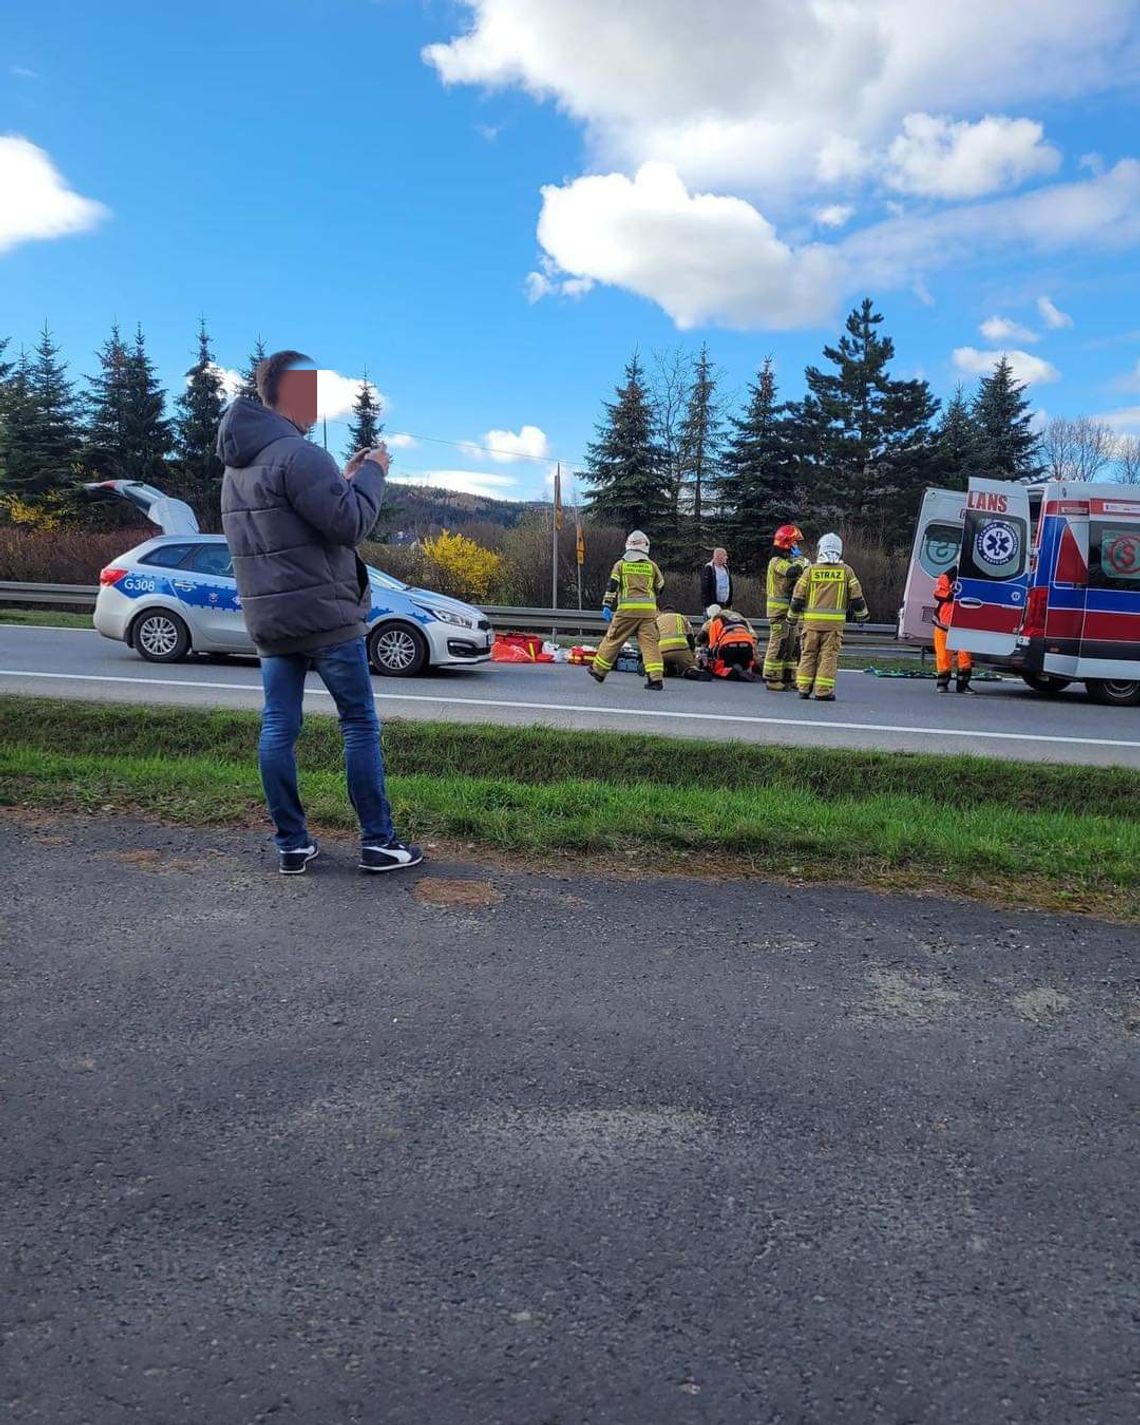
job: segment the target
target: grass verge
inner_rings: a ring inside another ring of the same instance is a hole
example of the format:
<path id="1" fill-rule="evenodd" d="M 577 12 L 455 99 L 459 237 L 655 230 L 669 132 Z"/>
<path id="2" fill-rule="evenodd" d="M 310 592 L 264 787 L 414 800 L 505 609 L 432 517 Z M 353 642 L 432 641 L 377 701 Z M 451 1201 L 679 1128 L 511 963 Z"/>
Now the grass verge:
<path id="1" fill-rule="evenodd" d="M 1009 902 L 1140 919 L 1140 775 L 1127 769 L 1035 766 L 963 757 L 934 757 L 698 742 L 637 735 L 576 733 L 548 729 L 391 722 L 385 732 L 392 798 L 401 829 L 420 838 L 442 838 L 531 857 L 603 857 L 610 866 L 837 880 L 889 888 L 950 890 Z M 133 811 L 194 824 L 256 824 L 264 820 L 255 764 L 257 716 L 239 712 L 130 707 L 5 697 L 0 700 L 0 802 L 60 809 Z M 344 793 L 337 728 L 330 718 L 311 719 L 300 748 L 304 790 L 315 825 L 348 831 L 354 823 Z M 1113 815 L 1089 813 L 1088 807 L 1113 808 Z"/>
<path id="2" fill-rule="evenodd" d="M 58 610 L 31 610 L 0 608 L 0 624 L 9 624 L 90 629 L 94 628 L 92 615 Z"/>

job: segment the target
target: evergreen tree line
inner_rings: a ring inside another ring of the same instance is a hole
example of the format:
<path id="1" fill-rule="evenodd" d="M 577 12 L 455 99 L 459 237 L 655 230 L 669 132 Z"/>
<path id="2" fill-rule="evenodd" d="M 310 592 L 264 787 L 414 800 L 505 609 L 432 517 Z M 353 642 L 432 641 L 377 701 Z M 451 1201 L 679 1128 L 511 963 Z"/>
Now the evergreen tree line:
<path id="1" fill-rule="evenodd" d="M 607 402 L 585 465 L 589 513 L 594 520 L 649 531 L 661 556 L 677 568 L 706 560 L 713 544 L 724 543 L 742 567 L 758 569 L 766 557 L 774 527 L 791 520 L 818 534 L 831 527 L 858 534 L 886 548 L 908 547 L 923 488 L 933 485 L 964 489 L 971 474 L 1031 480 L 1044 470 L 1027 394 L 1004 356 L 969 396 L 960 385 L 944 409 L 924 379 L 896 379 L 889 370 L 896 351 L 870 298 L 851 312 L 838 343 L 824 347 L 822 365 L 806 367 L 804 397 L 781 400 L 771 356 L 764 360 L 739 411 L 730 411 L 706 345 L 690 362 L 667 353 L 651 375 L 635 352 L 612 402 Z"/>
<path id="2" fill-rule="evenodd" d="M 45 529 L 68 523 L 95 525 L 125 519 L 125 507 L 89 500 L 82 492 L 83 483 L 121 478 L 155 485 L 190 502 L 205 528 L 220 528 L 220 495 L 223 467 L 215 453 L 218 425 L 228 399 L 204 322 L 198 332 L 195 359 L 182 390 L 171 403 L 157 376 L 140 326 L 127 338 L 116 323 L 96 356 L 94 372 L 76 381 L 46 325 L 34 348 L 10 355 L 10 339 L 0 338 L 0 521 Z M 355 403 L 346 455 L 379 439 L 382 427 L 375 389 L 365 380 Z M 267 353 L 258 339 L 241 374 L 238 393 L 257 402 L 255 368 Z"/>

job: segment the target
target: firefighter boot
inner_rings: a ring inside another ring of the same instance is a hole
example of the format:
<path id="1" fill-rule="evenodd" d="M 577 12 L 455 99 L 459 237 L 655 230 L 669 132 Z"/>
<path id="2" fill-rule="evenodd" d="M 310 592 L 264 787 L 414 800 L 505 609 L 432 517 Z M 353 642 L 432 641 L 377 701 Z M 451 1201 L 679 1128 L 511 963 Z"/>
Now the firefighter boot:
<path id="1" fill-rule="evenodd" d="M 661 691 L 665 687 L 662 678 L 647 678 L 645 685 L 646 690 Z"/>
<path id="2" fill-rule="evenodd" d="M 836 695 L 832 692 L 826 692 L 822 693 L 818 693 L 814 696 L 816 701 L 831 702 L 836 700 Z"/>
<path id="3" fill-rule="evenodd" d="M 970 687 L 971 675 L 971 671 L 967 670 L 958 672 L 956 680 L 956 691 L 960 694 L 965 694 L 974 695 L 974 690 Z"/>
<path id="4" fill-rule="evenodd" d="M 592 666 L 588 666 L 587 670 L 592 679 L 599 684 L 605 683 L 605 675 L 596 671 Z"/>
<path id="5" fill-rule="evenodd" d="M 937 674 L 936 691 L 939 693 L 948 693 L 950 689 L 950 681 L 951 675 L 949 670 Z"/>

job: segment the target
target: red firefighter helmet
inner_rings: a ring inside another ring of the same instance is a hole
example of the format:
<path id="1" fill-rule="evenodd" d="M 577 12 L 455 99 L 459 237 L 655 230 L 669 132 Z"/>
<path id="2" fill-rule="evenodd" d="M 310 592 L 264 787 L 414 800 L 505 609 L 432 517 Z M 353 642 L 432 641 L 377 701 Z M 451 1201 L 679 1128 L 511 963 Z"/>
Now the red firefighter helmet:
<path id="1" fill-rule="evenodd" d="M 798 526 L 789 523 L 781 526 L 777 529 L 773 537 L 774 547 L 783 550 L 789 550 L 795 545 L 803 542 L 805 537 L 802 531 Z"/>

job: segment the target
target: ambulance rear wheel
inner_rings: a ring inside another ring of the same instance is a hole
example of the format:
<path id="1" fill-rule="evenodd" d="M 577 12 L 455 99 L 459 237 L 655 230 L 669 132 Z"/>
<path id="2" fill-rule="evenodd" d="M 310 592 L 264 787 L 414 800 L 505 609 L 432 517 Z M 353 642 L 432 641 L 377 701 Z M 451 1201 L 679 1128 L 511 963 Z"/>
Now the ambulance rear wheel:
<path id="1" fill-rule="evenodd" d="M 1023 672 L 1021 676 L 1026 685 L 1035 692 L 1044 695 L 1055 695 L 1069 687 L 1072 680 L 1058 676 L 1043 673 Z"/>
<path id="2" fill-rule="evenodd" d="M 1101 705 L 1118 706 L 1131 706 L 1140 704 L 1140 681 L 1128 680 L 1086 680 L 1086 688 L 1090 700 Z"/>

